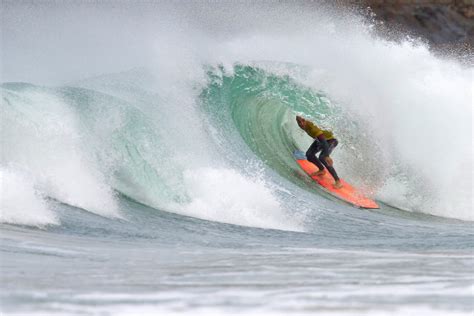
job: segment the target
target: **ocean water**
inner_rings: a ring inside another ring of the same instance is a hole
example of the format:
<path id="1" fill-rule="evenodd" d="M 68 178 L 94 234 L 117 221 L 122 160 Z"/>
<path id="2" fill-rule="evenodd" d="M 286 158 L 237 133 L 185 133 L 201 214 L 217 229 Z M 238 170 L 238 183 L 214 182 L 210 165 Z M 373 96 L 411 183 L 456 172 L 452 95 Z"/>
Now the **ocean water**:
<path id="1" fill-rule="evenodd" d="M 1 92 L 0 227 L 0 309 L 3 314 L 62 315 L 214 314 L 379 315 L 472 315 L 474 308 L 474 282 L 472 184 L 472 69 L 453 60 L 433 55 L 424 44 L 412 39 L 391 42 L 373 33 L 373 24 L 357 13 L 315 4 L 245 4 L 227 3 L 179 5 L 175 3 L 21 3 L 5 2 L 2 27 L 3 63 Z M 339 175 L 378 201 L 380 210 L 357 209 L 326 194 L 301 171 L 291 155 L 295 149 L 305 150 L 312 141 L 296 125 L 295 114 L 303 115 L 334 131 L 340 143 L 332 155 Z"/>

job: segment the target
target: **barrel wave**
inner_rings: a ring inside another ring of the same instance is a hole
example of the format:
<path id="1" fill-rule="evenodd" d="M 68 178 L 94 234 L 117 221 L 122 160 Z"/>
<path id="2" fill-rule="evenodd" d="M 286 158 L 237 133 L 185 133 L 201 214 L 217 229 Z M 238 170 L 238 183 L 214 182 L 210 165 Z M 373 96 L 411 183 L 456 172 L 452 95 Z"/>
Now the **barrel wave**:
<path id="1" fill-rule="evenodd" d="M 333 102 L 321 91 L 312 89 L 299 83 L 288 76 L 279 76 L 256 67 L 238 65 L 231 76 L 211 74 L 211 84 L 202 94 L 204 106 L 212 121 L 219 122 L 218 128 L 223 132 L 222 139 L 241 138 L 257 157 L 272 169 L 290 181 L 308 187 L 307 180 L 303 185 L 299 168 L 292 155 L 294 149 L 306 150 L 312 142 L 295 124 L 295 114 L 303 115 L 332 130 L 337 130 L 337 137 L 346 140 L 344 145 L 339 147 L 335 156 L 340 157 L 338 169 L 344 170 L 347 178 L 372 193 L 375 186 L 381 184 L 381 168 L 373 158 L 378 156 L 378 148 L 370 140 L 357 121 L 344 108 Z M 286 67 L 303 71 L 304 68 L 293 65 L 277 65 Z M 235 130 L 226 127 L 235 127 Z"/>
<path id="2" fill-rule="evenodd" d="M 10 149 L 2 157 L 5 176 L 31 176 L 34 180 L 29 189 L 36 190 L 36 199 L 54 199 L 104 216 L 121 217 L 117 200 L 118 193 L 155 208 L 219 221 L 252 226 L 283 228 L 278 222 L 288 222 L 288 214 L 293 212 L 292 198 L 281 194 L 294 185 L 312 194 L 306 204 L 318 206 L 322 193 L 301 173 L 291 154 L 296 149 L 305 150 L 312 142 L 296 125 L 295 114 L 303 115 L 334 131 L 341 144 L 334 153 L 337 168 L 342 176 L 358 186 L 368 194 L 391 206 L 410 212 L 439 214 L 439 209 L 431 207 L 441 193 L 435 190 L 420 171 L 404 165 L 398 153 L 390 155 L 384 152 L 383 139 L 376 136 L 372 125 L 366 123 L 364 116 L 334 101 L 323 91 L 309 87 L 301 82 L 301 74 L 308 73 L 307 67 L 290 64 L 264 62 L 261 66 L 236 64 L 230 72 L 221 66 L 204 68 L 207 78 L 200 86 L 191 88 L 192 102 L 175 107 L 181 98 L 190 98 L 187 94 L 169 95 L 158 87 L 159 79 L 144 68 L 80 81 L 70 86 L 48 88 L 19 83 L 3 84 L 4 147 Z M 225 202 L 216 186 L 240 191 Z M 23 224 L 29 221 L 28 215 L 23 219 L 7 212 L 3 221 Z M 409 190 L 410 194 L 398 191 L 376 195 L 395 183 Z M 266 198 L 261 199 L 244 188 L 254 184 Z M 263 220 L 259 207 L 275 218 L 275 222 Z M 444 216 L 464 218 L 461 214 L 440 211 Z M 276 74 L 272 69 L 286 69 L 287 75 Z M 218 216 L 222 207 L 233 211 Z M 51 223 L 57 219 L 47 210 Z M 238 219 L 243 210 L 249 213 Z M 298 72 L 298 76 L 290 77 L 292 72 Z M 397 200 L 403 200 L 403 205 L 397 205 Z M 210 182 L 209 187 L 203 188 L 204 183 Z"/>

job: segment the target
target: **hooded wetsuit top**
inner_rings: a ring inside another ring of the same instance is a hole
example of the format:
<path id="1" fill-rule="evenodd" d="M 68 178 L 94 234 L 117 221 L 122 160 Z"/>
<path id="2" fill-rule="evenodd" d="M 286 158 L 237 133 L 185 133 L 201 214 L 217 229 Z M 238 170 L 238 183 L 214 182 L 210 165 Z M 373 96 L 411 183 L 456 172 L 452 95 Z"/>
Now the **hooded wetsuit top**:
<path id="1" fill-rule="evenodd" d="M 314 139 L 319 137 L 321 135 L 325 135 L 323 136 L 327 139 L 326 140 L 334 139 L 333 133 L 331 131 L 325 130 L 320 129 L 318 126 L 313 123 L 309 121 L 306 121 L 304 129 L 308 135 Z"/>

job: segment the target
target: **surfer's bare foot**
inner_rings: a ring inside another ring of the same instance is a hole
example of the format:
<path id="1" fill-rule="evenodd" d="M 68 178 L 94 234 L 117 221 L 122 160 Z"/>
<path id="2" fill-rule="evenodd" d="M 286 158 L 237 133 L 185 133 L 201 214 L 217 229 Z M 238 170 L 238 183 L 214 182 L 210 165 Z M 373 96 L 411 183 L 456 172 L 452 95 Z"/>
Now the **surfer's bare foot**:
<path id="1" fill-rule="evenodd" d="M 320 171 L 314 172 L 310 175 L 312 176 L 320 176 L 324 175 L 325 171 L 324 169 L 322 170 L 318 170 Z"/>
<path id="2" fill-rule="evenodd" d="M 334 185 L 335 188 L 339 189 L 343 187 L 342 183 L 338 180 L 338 181 L 335 182 Z"/>

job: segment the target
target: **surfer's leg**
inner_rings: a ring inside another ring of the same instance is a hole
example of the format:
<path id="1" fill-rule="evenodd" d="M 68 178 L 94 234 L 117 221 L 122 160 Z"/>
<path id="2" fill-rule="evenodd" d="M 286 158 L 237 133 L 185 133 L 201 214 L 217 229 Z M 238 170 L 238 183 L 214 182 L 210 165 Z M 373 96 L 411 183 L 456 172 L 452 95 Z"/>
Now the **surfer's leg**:
<path id="1" fill-rule="evenodd" d="M 336 139 L 332 139 L 326 142 L 328 142 L 328 147 L 323 149 L 319 157 L 319 159 L 322 163 L 324 165 L 335 180 L 337 182 L 340 180 L 335 170 L 332 165 L 331 165 L 327 162 L 326 158 L 328 158 L 330 154 L 336 146 L 337 146 L 338 142 Z"/>
<path id="2" fill-rule="evenodd" d="M 327 141 L 329 146 L 328 147 L 327 153 L 328 151 L 328 156 L 332 153 L 333 149 L 338 145 L 338 143 L 337 139 L 331 139 Z"/>
<path id="3" fill-rule="evenodd" d="M 320 159 L 323 163 L 326 168 L 335 180 L 335 181 L 339 181 L 340 180 L 334 168 L 333 167 L 333 166 L 328 165 L 326 161 L 322 158 L 320 156 Z"/>
<path id="4" fill-rule="evenodd" d="M 316 165 L 319 169 L 320 171 L 324 170 L 324 166 L 321 162 L 317 157 L 317 153 L 321 150 L 319 142 L 316 138 L 309 148 L 306 153 L 307 160 L 311 162 Z"/>
<path id="5" fill-rule="evenodd" d="M 326 161 L 321 159 L 323 162 L 323 163 L 331 175 L 334 179 L 335 181 L 339 181 L 340 180 L 334 168 L 326 163 Z"/>

